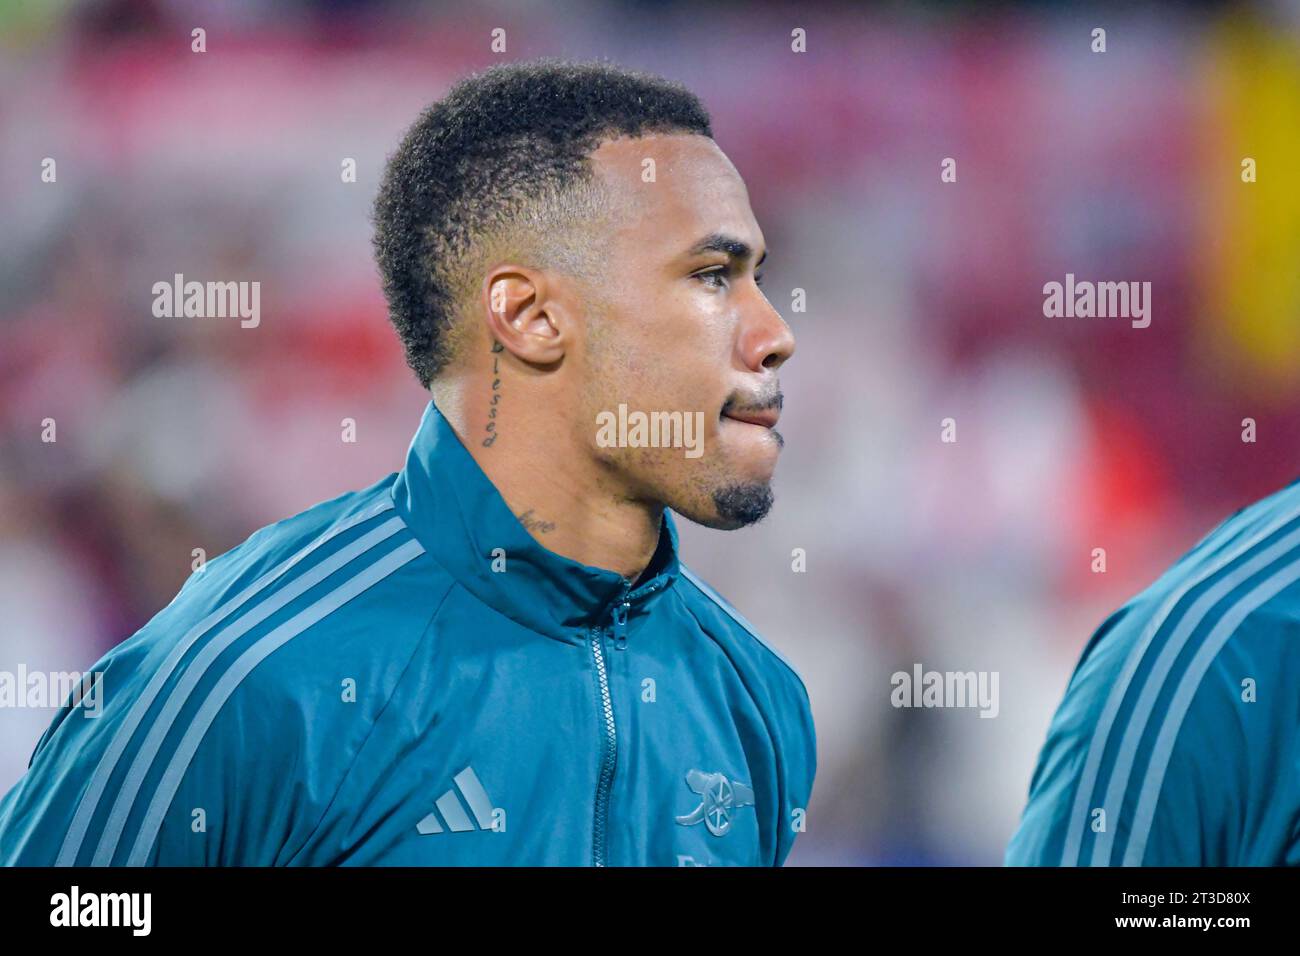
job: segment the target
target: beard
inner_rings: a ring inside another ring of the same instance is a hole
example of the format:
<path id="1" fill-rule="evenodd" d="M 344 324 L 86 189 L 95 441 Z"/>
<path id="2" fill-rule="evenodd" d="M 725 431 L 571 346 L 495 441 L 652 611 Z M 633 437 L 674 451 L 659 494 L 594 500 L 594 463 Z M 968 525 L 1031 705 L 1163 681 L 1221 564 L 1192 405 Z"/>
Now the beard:
<path id="1" fill-rule="evenodd" d="M 762 520 L 772 508 L 774 496 L 769 482 L 749 482 L 730 484 L 714 490 L 712 495 L 717 517 L 717 524 L 710 523 L 711 527 L 733 530 L 754 524 Z"/>
<path id="2" fill-rule="evenodd" d="M 724 475 L 693 476 L 687 480 L 655 473 L 653 483 L 646 481 L 640 494 L 629 496 L 624 500 L 650 502 L 668 508 L 693 523 L 715 530 L 737 530 L 754 524 L 765 518 L 772 509 L 775 499 L 770 478 L 759 480 L 742 480 L 734 474 Z"/>
<path id="3" fill-rule="evenodd" d="M 662 504 L 693 523 L 716 530 L 736 530 L 758 523 L 766 517 L 773 507 L 775 498 L 770 476 L 759 478 L 744 476 L 739 469 L 715 462 L 708 465 L 706 473 L 690 476 L 688 480 L 674 480 L 665 476 L 658 476 L 659 494 L 652 496 Z"/>

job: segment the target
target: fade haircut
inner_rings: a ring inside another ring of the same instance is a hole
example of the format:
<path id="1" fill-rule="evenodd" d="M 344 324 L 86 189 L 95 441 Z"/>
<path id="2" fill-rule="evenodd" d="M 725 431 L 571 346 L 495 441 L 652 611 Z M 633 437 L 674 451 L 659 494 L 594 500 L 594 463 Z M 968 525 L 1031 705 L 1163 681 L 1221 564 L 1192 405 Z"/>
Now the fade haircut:
<path id="1" fill-rule="evenodd" d="M 408 363 L 425 388 L 456 353 L 459 311 L 474 299 L 490 257 L 517 257 L 523 264 L 589 277 L 599 256 L 585 231 L 607 213 L 607 203 L 596 182 L 589 155 L 606 139 L 655 133 L 687 133 L 712 137 L 710 117 L 699 99 L 685 87 L 651 74 L 630 71 L 602 61 L 578 62 L 547 58 L 495 66 L 463 80 L 420 115 L 388 162 L 373 210 L 375 253 L 392 321 L 402 342 Z"/>

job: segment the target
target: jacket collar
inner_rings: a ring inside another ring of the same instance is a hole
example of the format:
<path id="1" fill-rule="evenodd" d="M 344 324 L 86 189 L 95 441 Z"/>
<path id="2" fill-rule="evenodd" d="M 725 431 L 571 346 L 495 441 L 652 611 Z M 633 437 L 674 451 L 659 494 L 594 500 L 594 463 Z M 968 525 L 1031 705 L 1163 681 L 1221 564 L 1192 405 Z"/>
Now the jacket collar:
<path id="1" fill-rule="evenodd" d="M 678 536 L 671 514 L 664 510 L 658 547 L 648 567 L 633 585 L 616 572 L 582 564 L 544 548 L 526 531 L 432 400 L 408 449 L 406 462 L 391 489 L 396 508 L 426 552 L 475 596 L 507 617 L 534 631 L 575 644 L 585 639 L 589 627 L 608 625 L 615 607 L 623 606 L 628 617 L 636 617 L 673 584 L 679 573 Z"/>

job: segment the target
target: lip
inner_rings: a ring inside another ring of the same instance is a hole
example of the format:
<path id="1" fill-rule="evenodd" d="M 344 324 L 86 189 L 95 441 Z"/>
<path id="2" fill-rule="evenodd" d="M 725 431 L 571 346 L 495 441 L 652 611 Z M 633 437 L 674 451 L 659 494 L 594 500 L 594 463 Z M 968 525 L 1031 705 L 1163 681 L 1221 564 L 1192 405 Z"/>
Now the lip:
<path id="1" fill-rule="evenodd" d="M 722 417 L 745 423 L 756 425 L 767 428 L 773 428 L 778 422 L 780 415 L 779 411 L 774 409 L 751 411 L 734 411 L 724 412 Z"/>

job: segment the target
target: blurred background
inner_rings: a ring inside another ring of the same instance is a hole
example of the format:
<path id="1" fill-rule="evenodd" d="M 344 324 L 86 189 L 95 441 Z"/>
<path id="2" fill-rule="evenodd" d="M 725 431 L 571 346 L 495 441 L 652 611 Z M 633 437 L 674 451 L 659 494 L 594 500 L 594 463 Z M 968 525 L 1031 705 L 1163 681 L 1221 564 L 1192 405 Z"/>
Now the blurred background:
<path id="1" fill-rule="evenodd" d="M 465 74 L 500 61 L 551 55 L 606 58 L 686 82 L 712 110 L 716 138 L 744 176 L 770 251 L 765 290 L 796 332 L 799 353 L 783 370 L 785 451 L 777 476 L 777 508 L 760 526 L 728 535 L 681 523 L 685 557 L 796 665 L 811 692 L 818 735 L 818 773 L 807 824 L 789 864 L 998 864 L 1023 807 L 1036 755 L 1079 652 L 1098 623 L 1231 512 L 1300 476 L 1300 5 L 895 4 L 867 12 L 848 5 L 505 2 L 477 6 L 364 2 L 0 2 L 0 670 L 84 670 L 168 603 L 190 572 L 192 547 L 219 555 L 259 527 L 397 470 L 428 397 L 404 365 L 370 257 L 368 213 L 385 158 L 419 110 Z M 261 281 L 261 321 L 154 318 L 151 285 L 174 276 Z M 1152 322 L 1043 317 L 1043 283 L 1082 279 L 1152 282 Z M 891 675 L 913 669 L 998 672 L 999 711 L 893 708 Z M 0 793 L 20 777 L 54 709 L 0 709 Z M 358 442 L 339 442 L 342 418 L 356 419 Z M 191 53 L 193 28 L 207 30 L 207 53 Z M 506 29 L 507 52 L 491 52 L 491 30 Z M 807 30 L 807 53 L 791 52 L 794 28 Z M 939 180 L 947 157 L 957 160 L 957 183 Z M 1257 161 L 1258 182 L 1241 181 L 1244 158 Z M 41 181 L 44 158 L 56 159 L 57 182 Z M 356 183 L 341 181 L 343 159 L 356 159 Z M 1106 29 L 1106 53 L 1091 52 L 1095 27 Z M 41 442 L 44 419 L 57 421 L 57 442 Z M 1242 442 L 1243 418 L 1257 422 L 1257 442 Z M 941 442 L 943 419 L 955 420 L 957 442 Z M 792 572 L 792 549 L 806 550 L 806 572 Z M 791 310 L 793 289 L 806 290 L 807 311 Z M 1094 548 L 1106 549 L 1106 573 L 1094 572 Z"/>

